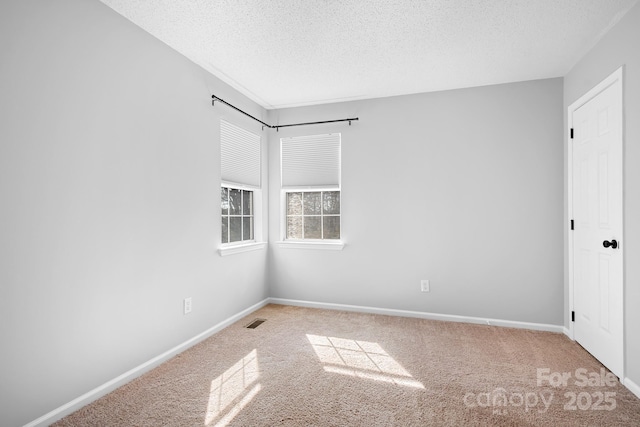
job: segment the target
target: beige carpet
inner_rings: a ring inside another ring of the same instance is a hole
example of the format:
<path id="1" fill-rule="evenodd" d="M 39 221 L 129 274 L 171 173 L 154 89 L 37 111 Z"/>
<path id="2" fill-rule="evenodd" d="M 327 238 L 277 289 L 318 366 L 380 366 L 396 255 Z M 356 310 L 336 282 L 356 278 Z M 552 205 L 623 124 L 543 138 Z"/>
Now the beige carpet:
<path id="1" fill-rule="evenodd" d="M 640 426 L 640 400 L 617 381 L 610 382 L 600 364 L 578 345 L 561 334 L 496 327 L 274 305 L 269 305 L 115 391 L 59 421 L 55 426 L 458 426 L 466 425 L 561 426 Z M 255 329 L 244 328 L 253 318 L 263 318 L 267 321 Z M 562 384 L 562 373 L 569 373 L 566 384 Z M 538 368 L 542 382 L 538 385 Z"/>

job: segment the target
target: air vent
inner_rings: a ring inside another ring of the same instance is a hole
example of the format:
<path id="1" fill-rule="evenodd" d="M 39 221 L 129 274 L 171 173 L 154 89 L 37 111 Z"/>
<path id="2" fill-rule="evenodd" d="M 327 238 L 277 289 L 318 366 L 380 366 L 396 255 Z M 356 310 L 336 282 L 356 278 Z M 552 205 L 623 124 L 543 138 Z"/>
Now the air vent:
<path id="1" fill-rule="evenodd" d="M 266 321 L 266 319 L 254 319 L 251 323 L 246 326 L 246 328 L 250 329 L 254 329 L 256 328 Z"/>

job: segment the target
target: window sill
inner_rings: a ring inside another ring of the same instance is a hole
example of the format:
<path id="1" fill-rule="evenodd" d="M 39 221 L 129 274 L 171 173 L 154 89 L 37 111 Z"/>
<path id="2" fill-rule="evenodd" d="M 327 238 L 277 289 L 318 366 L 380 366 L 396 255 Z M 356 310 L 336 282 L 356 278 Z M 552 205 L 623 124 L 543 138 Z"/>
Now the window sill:
<path id="1" fill-rule="evenodd" d="M 321 242 L 289 241 L 279 241 L 275 243 L 279 248 L 296 249 L 301 249 L 324 250 L 332 250 L 339 251 L 343 250 L 345 245 L 342 241 L 330 242 Z"/>
<path id="2" fill-rule="evenodd" d="M 262 249 L 266 248 L 267 244 L 266 242 L 253 242 L 251 243 L 243 244 L 221 247 L 219 250 L 220 256 L 224 256 L 253 251 Z"/>

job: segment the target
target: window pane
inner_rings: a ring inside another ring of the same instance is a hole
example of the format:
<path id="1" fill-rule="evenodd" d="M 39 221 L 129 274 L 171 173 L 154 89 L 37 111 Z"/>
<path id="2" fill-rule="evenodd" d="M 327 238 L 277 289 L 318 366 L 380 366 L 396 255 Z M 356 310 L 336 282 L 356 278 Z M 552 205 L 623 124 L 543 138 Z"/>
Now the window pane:
<path id="1" fill-rule="evenodd" d="M 323 192 L 323 214 L 340 214 L 340 191 L 332 191 L 330 192 Z"/>
<path id="2" fill-rule="evenodd" d="M 242 222 L 243 220 L 243 236 L 242 240 L 252 240 L 253 238 L 253 224 L 252 217 L 243 217 Z"/>
<path id="3" fill-rule="evenodd" d="M 294 239 L 302 239 L 302 216 L 293 216 L 291 217 L 287 217 L 287 238 Z"/>
<path id="4" fill-rule="evenodd" d="M 321 192 L 304 192 L 303 197 L 304 215 L 321 215 Z"/>
<path id="5" fill-rule="evenodd" d="M 340 216 L 324 216 L 323 219 L 324 235 L 324 239 L 340 239 Z"/>
<path id="6" fill-rule="evenodd" d="M 304 239 L 322 239 L 321 224 L 321 216 L 309 216 L 304 218 Z"/>
<path id="7" fill-rule="evenodd" d="M 221 238 L 221 242 L 224 243 L 228 243 L 228 217 L 222 217 L 222 223 Z"/>
<path id="8" fill-rule="evenodd" d="M 242 211 L 243 215 L 252 215 L 253 202 L 252 198 L 254 192 L 250 191 L 243 190 L 242 193 Z"/>
<path id="9" fill-rule="evenodd" d="M 242 217 L 230 217 L 229 219 L 230 223 L 229 228 L 230 226 L 230 242 L 234 242 L 241 241 L 242 237 Z"/>
<path id="10" fill-rule="evenodd" d="M 228 215 L 229 202 L 228 199 L 228 189 L 222 186 L 221 191 L 221 207 L 222 215 Z"/>
<path id="11" fill-rule="evenodd" d="M 302 193 L 287 193 L 287 215 L 302 215 Z"/>
<path id="12" fill-rule="evenodd" d="M 233 189 L 229 189 L 229 210 L 230 215 L 241 215 L 241 190 Z"/>

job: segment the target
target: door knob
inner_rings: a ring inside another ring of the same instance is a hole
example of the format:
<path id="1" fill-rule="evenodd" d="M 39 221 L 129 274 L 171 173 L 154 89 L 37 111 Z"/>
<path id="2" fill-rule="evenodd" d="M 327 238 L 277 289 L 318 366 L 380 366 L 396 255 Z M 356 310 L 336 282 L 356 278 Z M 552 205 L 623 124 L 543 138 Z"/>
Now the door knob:
<path id="1" fill-rule="evenodd" d="M 618 242 L 614 239 L 610 241 L 606 241 L 606 239 L 603 243 L 603 246 L 606 248 L 613 247 L 611 248 L 616 249 L 618 246 Z"/>

